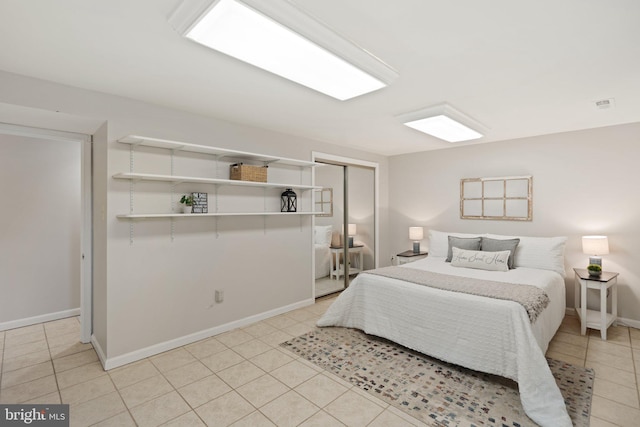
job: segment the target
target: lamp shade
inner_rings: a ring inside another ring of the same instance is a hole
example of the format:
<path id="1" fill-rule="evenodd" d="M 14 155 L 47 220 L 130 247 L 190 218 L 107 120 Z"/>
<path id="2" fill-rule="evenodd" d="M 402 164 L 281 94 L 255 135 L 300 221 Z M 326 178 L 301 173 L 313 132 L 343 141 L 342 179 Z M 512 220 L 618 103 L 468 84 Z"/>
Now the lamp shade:
<path id="1" fill-rule="evenodd" d="M 409 230 L 409 236 L 410 240 L 418 241 L 423 239 L 424 235 L 423 231 L 423 227 L 410 227 Z"/>
<path id="2" fill-rule="evenodd" d="M 597 255 L 597 256 L 609 254 L 609 249 L 608 240 L 607 236 L 582 236 L 582 246 L 584 254 L 593 255 Z"/>
<path id="3" fill-rule="evenodd" d="M 357 229 L 356 224 L 348 224 L 348 235 L 351 236 L 355 236 L 357 233 Z"/>

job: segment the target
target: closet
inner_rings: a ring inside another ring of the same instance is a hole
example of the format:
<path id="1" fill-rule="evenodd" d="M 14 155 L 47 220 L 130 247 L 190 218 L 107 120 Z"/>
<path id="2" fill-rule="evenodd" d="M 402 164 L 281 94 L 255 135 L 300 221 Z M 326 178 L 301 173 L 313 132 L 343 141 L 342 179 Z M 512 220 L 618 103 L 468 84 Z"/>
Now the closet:
<path id="1" fill-rule="evenodd" d="M 350 159 L 337 159 L 331 156 L 318 155 L 315 160 L 319 164 L 315 169 L 314 185 L 322 188 L 315 193 L 316 211 L 323 211 L 322 215 L 316 215 L 314 227 L 315 293 L 316 298 L 344 290 L 359 273 L 376 267 L 376 233 L 377 229 L 376 206 L 376 181 L 377 165 L 368 163 L 362 164 Z"/>

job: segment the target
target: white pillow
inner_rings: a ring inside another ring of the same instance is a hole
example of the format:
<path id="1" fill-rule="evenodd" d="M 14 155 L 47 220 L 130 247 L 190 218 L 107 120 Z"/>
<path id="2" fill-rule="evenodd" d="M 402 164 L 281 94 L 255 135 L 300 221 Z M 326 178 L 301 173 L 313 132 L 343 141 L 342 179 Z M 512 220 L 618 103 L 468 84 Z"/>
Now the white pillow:
<path id="1" fill-rule="evenodd" d="M 495 252 L 479 251 L 460 249 L 456 247 L 452 247 L 453 257 L 452 255 L 451 265 L 455 267 L 459 267 L 479 269 L 493 271 L 501 271 L 505 272 L 509 270 L 508 265 L 508 259 L 511 252 L 510 250 Z"/>
<path id="2" fill-rule="evenodd" d="M 558 272 L 562 277 L 566 277 L 564 261 L 564 253 L 567 237 L 533 237 L 506 236 L 487 234 L 486 237 L 496 239 L 511 239 L 515 237 L 520 237 L 520 242 L 516 249 L 513 263 L 514 267 L 524 267 L 542 269 Z"/>
<path id="3" fill-rule="evenodd" d="M 475 234 L 453 233 L 444 232 L 433 230 L 429 230 L 429 256 L 434 257 L 447 257 L 449 244 L 448 243 L 448 236 L 451 236 L 465 238 L 470 238 L 481 237 L 481 234 Z"/>
<path id="4" fill-rule="evenodd" d="M 315 244 L 323 245 L 324 246 L 328 246 L 331 244 L 332 232 L 332 226 L 330 225 L 328 226 L 315 226 L 314 231 L 314 240 Z"/>

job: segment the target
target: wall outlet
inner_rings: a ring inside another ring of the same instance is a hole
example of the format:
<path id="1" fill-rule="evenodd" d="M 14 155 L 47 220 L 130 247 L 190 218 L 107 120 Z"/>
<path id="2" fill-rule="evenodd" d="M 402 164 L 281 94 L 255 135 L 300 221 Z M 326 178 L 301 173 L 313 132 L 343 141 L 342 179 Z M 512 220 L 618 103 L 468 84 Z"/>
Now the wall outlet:
<path id="1" fill-rule="evenodd" d="M 224 291 L 222 290 L 216 290 L 215 293 L 215 301 L 218 303 L 220 303 L 224 301 Z"/>

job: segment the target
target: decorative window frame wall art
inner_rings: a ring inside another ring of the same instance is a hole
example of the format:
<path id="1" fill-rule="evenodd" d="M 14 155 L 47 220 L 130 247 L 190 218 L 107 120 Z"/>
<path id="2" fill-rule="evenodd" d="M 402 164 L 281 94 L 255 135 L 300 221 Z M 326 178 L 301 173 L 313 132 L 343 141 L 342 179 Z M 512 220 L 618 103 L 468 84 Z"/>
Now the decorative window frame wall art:
<path id="1" fill-rule="evenodd" d="M 480 178 L 463 178 L 460 182 L 460 219 L 480 219 L 526 221 L 532 221 L 532 176 L 490 177 Z"/>
<path id="2" fill-rule="evenodd" d="M 322 212 L 321 214 L 317 214 L 316 216 L 323 217 L 333 217 L 333 188 L 324 188 L 316 190 L 315 205 L 315 212 Z"/>

